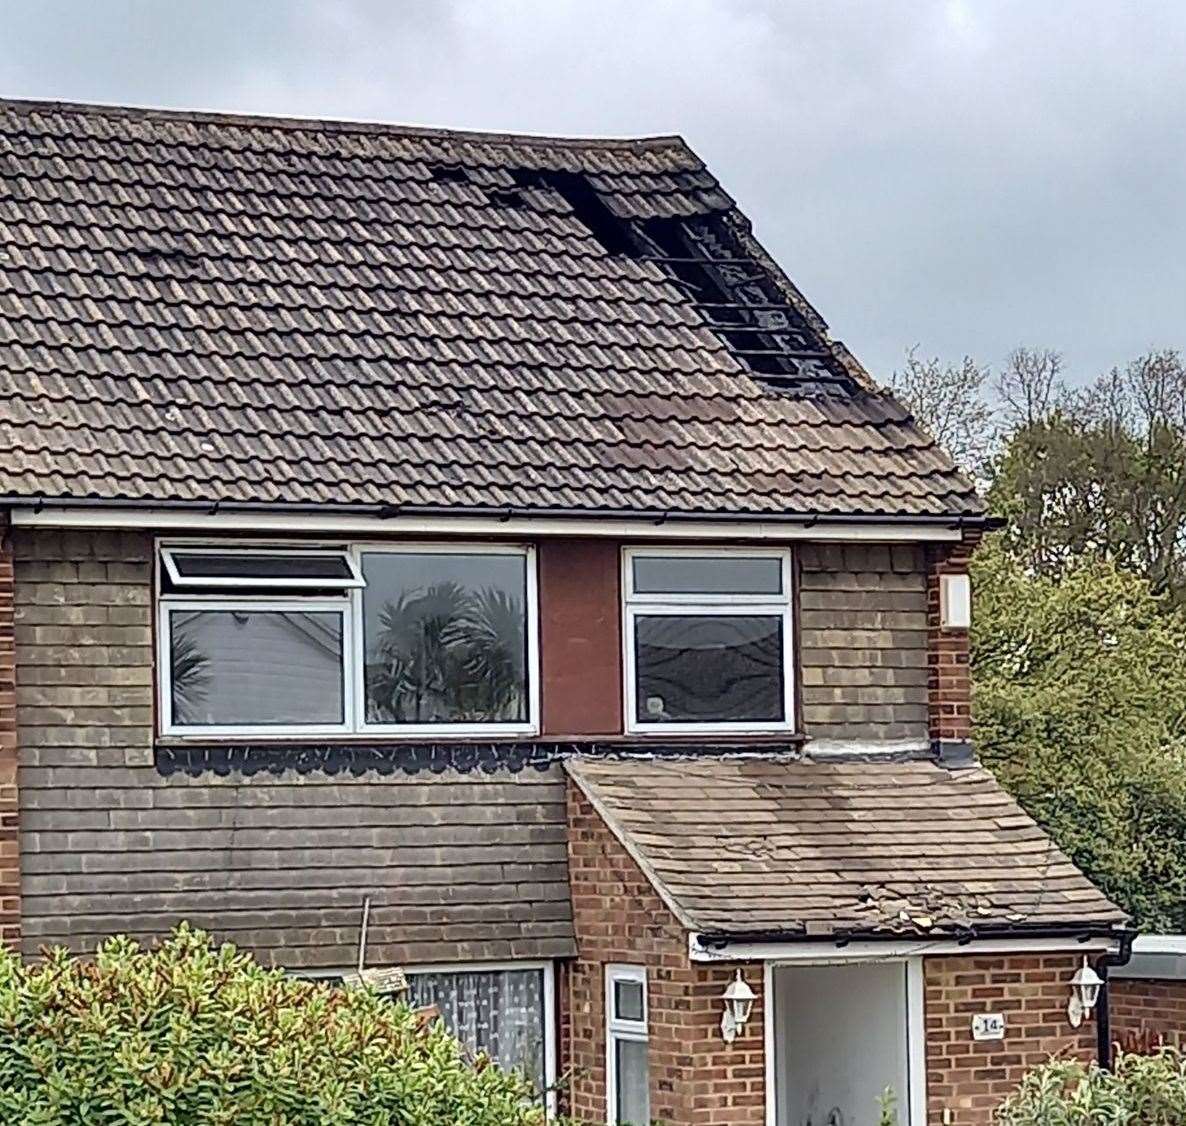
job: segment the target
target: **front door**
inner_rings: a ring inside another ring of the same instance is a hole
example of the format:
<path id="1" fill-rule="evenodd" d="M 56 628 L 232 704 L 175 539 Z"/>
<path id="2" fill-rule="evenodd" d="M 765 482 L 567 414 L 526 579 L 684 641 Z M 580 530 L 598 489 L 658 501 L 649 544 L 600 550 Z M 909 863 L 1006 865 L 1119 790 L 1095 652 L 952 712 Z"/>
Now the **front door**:
<path id="1" fill-rule="evenodd" d="M 922 1100 L 911 1084 L 920 1082 L 921 1070 L 911 1071 L 911 1037 L 921 1035 L 910 992 L 915 986 L 908 962 L 896 961 L 822 966 L 779 966 L 772 969 L 774 1074 L 778 1126 L 878 1126 L 880 1115 L 879 1099 L 887 1090 L 892 1093 L 900 1126 L 922 1126 L 912 1121 L 911 1105 Z"/>

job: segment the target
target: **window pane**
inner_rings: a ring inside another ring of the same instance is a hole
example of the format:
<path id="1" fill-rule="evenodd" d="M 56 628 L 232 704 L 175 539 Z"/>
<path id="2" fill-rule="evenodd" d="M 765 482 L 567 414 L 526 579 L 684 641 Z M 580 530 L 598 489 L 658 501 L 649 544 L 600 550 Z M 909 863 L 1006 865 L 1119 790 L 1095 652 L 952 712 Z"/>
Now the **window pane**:
<path id="1" fill-rule="evenodd" d="M 644 1021 L 643 986 L 641 982 L 619 980 L 614 982 L 615 1014 L 616 1019 L 639 1021 Z"/>
<path id="2" fill-rule="evenodd" d="M 688 615 L 638 615 L 635 620 L 636 639 L 637 719 L 638 723 L 783 721 L 784 717 L 782 617 L 757 615 Z"/>
<path id="3" fill-rule="evenodd" d="M 447 973 L 409 973 L 408 1003 L 417 1007 L 436 1005 L 447 1028 L 473 1051 L 484 1051 L 505 1068 L 520 1068 L 542 1094 L 545 1088 L 545 1027 L 543 970 L 524 970 Z"/>
<path id="4" fill-rule="evenodd" d="M 646 1041 L 619 1040 L 615 1042 L 616 1076 L 616 1123 L 634 1126 L 649 1126 L 650 1120 L 648 1062 L 648 1047 Z"/>
<path id="5" fill-rule="evenodd" d="M 525 722 L 529 718 L 526 661 L 526 558 L 520 554 L 370 553 L 363 556 L 366 719 L 372 723 L 456 723 Z"/>
<path id="6" fill-rule="evenodd" d="M 727 555 L 718 557 L 678 556 L 634 556 L 633 561 L 634 588 L 637 593 L 708 594 L 765 594 L 778 595 L 782 593 L 782 559 L 770 556 L 752 557 Z"/>
<path id="7" fill-rule="evenodd" d="M 335 612 L 203 609 L 170 611 L 171 687 L 173 722 L 179 725 L 273 725 L 338 724 L 344 723 L 342 615 Z"/>
<path id="8" fill-rule="evenodd" d="M 171 556 L 179 576 L 185 579 L 232 578 L 248 580 L 323 580 L 334 583 L 352 579 L 353 575 L 347 559 L 342 554 L 310 555 L 261 555 L 172 552 Z"/>

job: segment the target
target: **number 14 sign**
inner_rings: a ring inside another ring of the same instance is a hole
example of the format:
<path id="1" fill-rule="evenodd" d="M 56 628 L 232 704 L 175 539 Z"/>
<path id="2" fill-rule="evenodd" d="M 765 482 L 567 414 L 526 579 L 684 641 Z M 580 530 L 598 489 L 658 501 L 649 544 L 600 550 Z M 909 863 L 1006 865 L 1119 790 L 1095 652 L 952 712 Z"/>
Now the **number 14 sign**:
<path id="1" fill-rule="evenodd" d="M 1003 1014 L 993 1013 L 973 1015 L 971 1024 L 972 1036 L 975 1041 L 986 1041 L 1003 1040 L 1005 1031 L 1005 1018 Z"/>

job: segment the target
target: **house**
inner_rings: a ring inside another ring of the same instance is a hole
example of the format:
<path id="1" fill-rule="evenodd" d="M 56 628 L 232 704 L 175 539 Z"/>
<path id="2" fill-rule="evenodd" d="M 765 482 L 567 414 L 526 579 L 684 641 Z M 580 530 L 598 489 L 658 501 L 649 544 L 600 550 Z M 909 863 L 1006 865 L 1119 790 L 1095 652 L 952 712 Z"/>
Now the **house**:
<path id="1" fill-rule="evenodd" d="M 2 937 L 33 958 L 48 943 L 85 953 L 117 932 L 151 941 L 185 918 L 291 972 L 336 977 L 357 965 L 405 970 L 413 1000 L 435 1003 L 460 1037 L 527 1071 L 585 1121 L 750 1125 L 873 1123 L 881 1090 L 894 1090 L 903 1123 L 983 1123 L 1026 1068 L 1056 1051 L 1094 1055 L 1102 1032 L 1077 972 L 1123 958 L 1125 916 L 1088 882 L 976 762 L 970 733 L 968 559 L 989 522 L 972 486 L 900 405 L 879 388 L 755 239 L 734 203 L 682 139 L 578 140 L 11 101 L 0 105 L 0 502 L 3 506 Z"/>

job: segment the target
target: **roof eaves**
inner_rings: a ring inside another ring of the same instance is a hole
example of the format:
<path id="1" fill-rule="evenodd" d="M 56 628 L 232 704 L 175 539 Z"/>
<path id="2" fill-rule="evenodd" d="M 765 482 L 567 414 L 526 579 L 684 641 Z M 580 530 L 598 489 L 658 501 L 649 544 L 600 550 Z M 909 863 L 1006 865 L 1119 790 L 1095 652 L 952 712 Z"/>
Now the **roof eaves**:
<path id="1" fill-rule="evenodd" d="M 1128 918 L 1117 910 L 1117 919 L 1080 922 L 1021 924 L 1007 922 L 978 924 L 974 927 L 937 927 L 929 931 L 917 930 L 858 929 L 854 928 L 831 931 L 809 930 L 801 927 L 770 930 L 715 929 L 698 931 L 697 940 L 704 947 L 721 948 L 735 944 L 821 942 L 831 942 L 840 947 L 855 942 L 907 940 L 925 942 L 949 942 L 970 943 L 991 938 L 1042 939 L 1072 939 L 1083 941 L 1093 938 L 1118 938 L 1135 933 Z"/>

